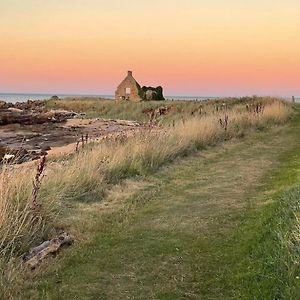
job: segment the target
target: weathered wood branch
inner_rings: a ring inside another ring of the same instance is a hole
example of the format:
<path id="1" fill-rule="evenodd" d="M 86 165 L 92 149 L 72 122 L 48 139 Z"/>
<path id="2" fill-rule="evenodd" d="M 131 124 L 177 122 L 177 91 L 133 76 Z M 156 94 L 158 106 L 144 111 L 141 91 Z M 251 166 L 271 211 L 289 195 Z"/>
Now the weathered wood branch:
<path id="1" fill-rule="evenodd" d="M 56 238 L 51 239 L 53 240 L 43 242 L 42 244 L 38 246 L 33 248 L 23 257 L 23 261 L 24 261 L 26 265 L 32 269 L 35 269 L 41 262 L 52 254 L 53 254 L 57 253 L 62 246 L 66 245 L 70 245 L 73 243 L 74 239 L 72 236 L 64 232 Z"/>

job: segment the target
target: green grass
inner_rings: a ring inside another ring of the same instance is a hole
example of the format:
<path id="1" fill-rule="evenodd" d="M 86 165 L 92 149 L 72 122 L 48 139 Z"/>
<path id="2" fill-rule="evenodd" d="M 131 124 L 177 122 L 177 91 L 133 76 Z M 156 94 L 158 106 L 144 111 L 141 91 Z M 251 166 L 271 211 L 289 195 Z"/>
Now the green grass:
<path id="1" fill-rule="evenodd" d="M 45 238 L 55 235 L 55 229 L 52 222 L 56 215 L 56 207 L 62 210 L 67 209 L 71 202 L 97 202 L 102 200 L 111 186 L 118 183 L 127 178 L 146 175 L 171 162 L 177 158 L 183 157 L 209 146 L 219 144 L 226 140 L 247 135 L 254 131 L 264 129 L 285 123 L 291 114 L 291 106 L 275 99 L 262 99 L 265 108 L 258 113 L 253 111 L 254 107 L 250 110 L 248 106 L 259 100 L 254 98 L 245 103 L 235 99 L 222 104 L 222 111 L 218 106 L 220 101 L 205 104 L 205 115 L 188 115 L 188 111 L 202 104 L 193 102 L 182 103 L 170 114 L 170 118 L 176 118 L 180 106 L 185 108 L 185 112 L 188 116 L 184 122 L 180 121 L 170 128 L 155 128 L 151 130 L 146 130 L 124 139 L 110 140 L 92 145 L 76 154 L 55 162 L 48 161 L 47 175 L 44 179 L 37 200 L 41 208 L 39 212 L 39 222 L 32 221 L 37 218 L 35 211 L 31 209 L 32 205 L 32 180 L 35 171 L 34 166 L 25 165 L 25 168 L 7 169 L 1 169 L 0 193 L 0 243 L 1 259 L 7 262 L 14 256 L 21 255 L 31 247 Z M 124 103 L 128 109 L 129 113 L 135 111 L 136 107 L 142 108 L 145 103 L 140 103 L 136 106 L 132 103 Z M 75 101 L 76 107 L 89 105 L 93 100 Z M 225 113 L 227 115 L 229 122 L 226 128 L 218 121 L 224 118 Z M 107 102 L 111 106 L 114 113 L 120 103 Z M 65 103 L 73 105 L 74 101 L 66 101 L 59 104 Z M 60 226 L 65 228 L 65 223 Z M 97 104 L 102 105 L 100 100 Z"/>
<path id="2" fill-rule="evenodd" d="M 22 291 L 21 299 L 290 299 L 299 299 L 298 267 L 295 263 L 296 237 L 292 230 L 297 228 L 294 213 L 299 211 L 299 181 L 300 143 L 299 139 L 300 113 L 298 108 L 297 115 L 289 125 L 251 134 L 241 140 L 234 140 L 180 160 L 140 182 L 133 181 L 119 187 L 118 198 L 114 195 L 104 203 L 84 204 L 79 208 L 80 214 L 74 219 L 78 221 L 78 230 L 88 240 L 76 243 L 72 249 L 64 251 L 59 259 L 41 275 L 31 282 L 27 280 L 27 288 Z M 140 185 L 137 190 L 131 186 Z"/>
<path id="3" fill-rule="evenodd" d="M 266 181 L 267 187 L 267 191 L 273 192 L 265 198 L 276 200 L 264 210 L 259 212 L 259 219 L 256 219 L 257 233 L 255 241 L 251 246 L 251 259 L 249 266 L 253 273 L 251 277 L 245 279 L 245 293 L 257 298 L 258 299 L 299 299 L 300 293 L 300 284 L 299 280 L 300 272 L 299 264 L 300 246 L 300 239 L 299 223 L 296 217 L 300 210 L 300 143 L 299 139 L 295 139 L 293 146 L 287 153 L 283 153 L 280 157 L 281 167 L 276 169 Z M 291 125 L 290 132 L 297 132 L 299 128 L 300 120 L 299 114 Z"/>

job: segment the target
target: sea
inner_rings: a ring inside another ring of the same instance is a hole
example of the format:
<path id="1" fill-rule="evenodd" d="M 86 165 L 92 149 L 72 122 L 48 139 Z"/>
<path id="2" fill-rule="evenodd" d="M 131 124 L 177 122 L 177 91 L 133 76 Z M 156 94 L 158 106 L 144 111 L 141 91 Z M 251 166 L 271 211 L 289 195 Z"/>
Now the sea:
<path id="1" fill-rule="evenodd" d="M 1 100 L 12 103 L 21 102 L 25 102 L 28 100 L 46 100 L 51 98 L 54 94 L 31 94 L 5 93 L 0 93 L 0 102 Z M 199 96 L 166 96 L 165 98 L 169 100 L 192 100 L 196 101 L 211 100 L 223 98 L 225 97 L 217 97 L 205 96 L 207 97 Z M 76 98 L 77 97 L 89 97 L 105 99 L 112 100 L 114 99 L 114 95 L 98 95 L 92 94 L 94 95 L 72 94 L 55 94 L 57 96 L 60 98 L 72 97 Z M 296 97 L 296 102 L 300 102 L 300 97 Z M 291 97 L 286 97 L 287 100 L 291 100 Z"/>
<path id="2" fill-rule="evenodd" d="M 25 102 L 29 100 L 46 100 L 50 99 L 54 95 L 60 97 L 58 98 L 75 97 L 91 97 L 109 99 L 113 100 L 115 96 L 109 95 L 88 95 L 64 94 L 29 94 L 9 93 L 0 93 L 0 100 L 1 100 L 12 103 L 21 102 Z"/>

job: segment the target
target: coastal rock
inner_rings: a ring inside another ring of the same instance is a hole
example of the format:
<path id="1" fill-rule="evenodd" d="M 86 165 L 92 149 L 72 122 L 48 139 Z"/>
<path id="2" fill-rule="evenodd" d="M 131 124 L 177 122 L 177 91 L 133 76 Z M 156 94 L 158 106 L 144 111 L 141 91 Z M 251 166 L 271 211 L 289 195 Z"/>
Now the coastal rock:
<path id="1" fill-rule="evenodd" d="M 13 107 L 18 109 L 25 110 L 36 110 L 42 108 L 44 105 L 44 101 L 38 100 L 29 100 L 25 102 L 18 102 L 14 104 L 13 103 Z"/>
<path id="2" fill-rule="evenodd" d="M 9 149 L 5 147 L 0 147 L 0 162 L 5 163 L 10 163 L 12 162 L 16 164 L 19 164 L 32 159 L 28 151 L 27 150 L 22 148 L 18 149 Z"/>
<path id="3" fill-rule="evenodd" d="M 15 105 L 11 107 L 3 109 L 0 109 L 0 125 L 17 124 L 27 125 L 31 125 L 49 123 L 60 123 L 66 121 L 67 119 L 82 116 L 74 112 L 62 110 L 41 111 L 37 109 L 28 109 L 29 106 L 19 105 Z"/>
<path id="4" fill-rule="evenodd" d="M 61 99 L 57 96 L 55 95 L 51 97 L 50 100 L 57 101 Z"/>
<path id="5" fill-rule="evenodd" d="M 0 109 L 7 109 L 13 106 L 13 104 L 5 102 L 6 101 L 0 100 Z"/>

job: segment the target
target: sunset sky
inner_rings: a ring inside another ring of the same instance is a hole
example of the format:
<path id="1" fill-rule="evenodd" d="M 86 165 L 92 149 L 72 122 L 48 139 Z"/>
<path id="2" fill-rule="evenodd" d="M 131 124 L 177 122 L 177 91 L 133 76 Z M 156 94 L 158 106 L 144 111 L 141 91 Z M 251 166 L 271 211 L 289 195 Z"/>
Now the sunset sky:
<path id="1" fill-rule="evenodd" d="M 174 0 L 4 0 L 0 0 L 0 92 L 39 93 L 113 94 L 116 87 L 126 74 L 127 70 L 133 70 L 135 78 L 142 84 L 164 86 L 166 95 L 229 96 L 251 95 L 256 94 L 262 95 L 300 96 L 300 0 Z"/>

